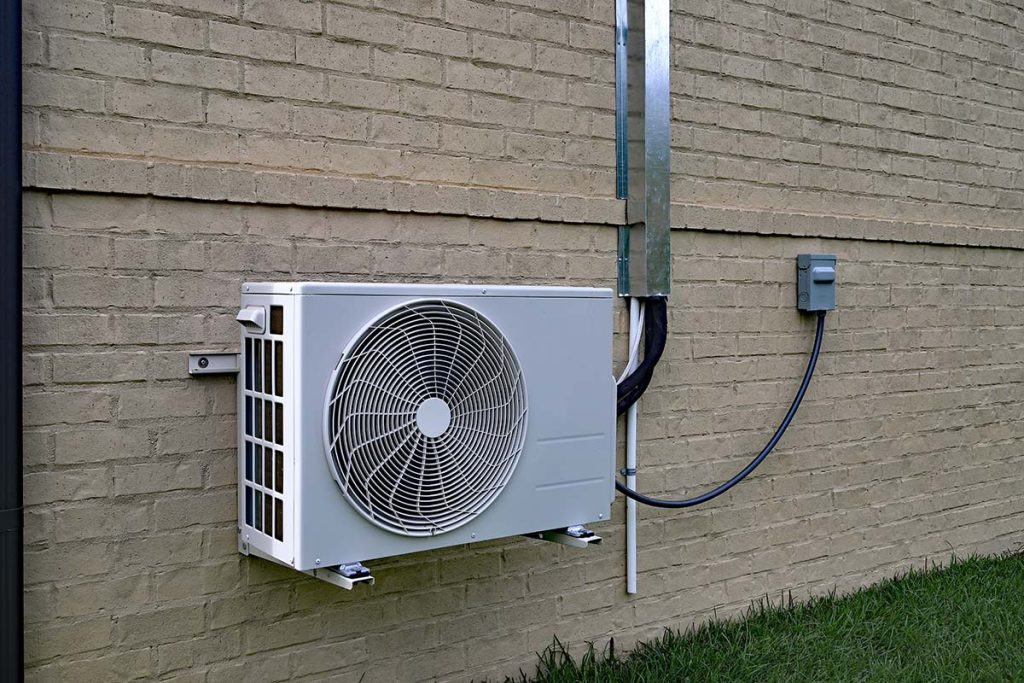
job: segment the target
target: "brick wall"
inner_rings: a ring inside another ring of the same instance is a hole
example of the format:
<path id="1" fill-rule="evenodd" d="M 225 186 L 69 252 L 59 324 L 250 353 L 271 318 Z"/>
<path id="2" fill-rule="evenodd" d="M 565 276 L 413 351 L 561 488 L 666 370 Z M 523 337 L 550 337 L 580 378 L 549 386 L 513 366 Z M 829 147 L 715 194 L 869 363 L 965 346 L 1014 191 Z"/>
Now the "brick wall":
<path id="1" fill-rule="evenodd" d="M 668 493 L 705 487 L 734 472 L 777 423 L 803 369 L 813 329 L 793 308 L 794 254 L 830 250 L 840 256 L 839 311 L 830 316 L 822 361 L 806 402 L 781 447 L 748 482 L 709 506 L 686 512 L 640 511 L 640 595 L 626 597 L 621 501 L 599 547 L 582 552 L 524 540 L 492 542 L 375 563 L 376 587 L 351 594 L 235 552 L 234 381 L 184 377 L 188 350 L 235 347 L 239 284 L 255 278 L 614 285 L 616 229 L 623 206 L 613 198 L 612 0 L 470 2 L 466 0 L 168 0 L 164 2 L 25 0 L 25 257 L 26 639 L 29 679 L 320 680 L 453 680 L 515 673 L 556 635 L 575 645 L 613 635 L 622 644 L 741 607 L 760 595 L 791 589 L 799 596 L 854 587 L 956 551 L 996 552 L 1024 541 L 1024 162 L 1023 11 L 1007 3 L 686 1 L 673 3 L 674 285 L 667 356 L 641 408 L 641 489 Z"/>

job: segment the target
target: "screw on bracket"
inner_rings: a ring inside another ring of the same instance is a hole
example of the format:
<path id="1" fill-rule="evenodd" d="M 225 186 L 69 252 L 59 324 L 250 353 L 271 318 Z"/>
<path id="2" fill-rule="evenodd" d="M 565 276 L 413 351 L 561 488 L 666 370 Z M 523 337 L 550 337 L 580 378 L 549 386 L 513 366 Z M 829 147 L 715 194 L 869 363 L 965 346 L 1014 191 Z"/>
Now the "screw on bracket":
<path id="1" fill-rule="evenodd" d="M 205 375 L 209 374 L 222 375 L 237 374 L 239 370 L 240 358 L 238 353 L 226 352 L 201 352 L 197 353 L 190 353 L 188 359 L 188 375 Z"/>

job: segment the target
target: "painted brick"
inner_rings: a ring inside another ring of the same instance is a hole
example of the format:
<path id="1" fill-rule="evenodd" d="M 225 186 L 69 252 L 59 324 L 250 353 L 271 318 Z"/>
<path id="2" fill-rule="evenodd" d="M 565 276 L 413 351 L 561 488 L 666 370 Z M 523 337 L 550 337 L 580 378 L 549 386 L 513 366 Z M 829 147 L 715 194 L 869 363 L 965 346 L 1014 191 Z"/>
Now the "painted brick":
<path id="1" fill-rule="evenodd" d="M 212 51 L 274 61 L 290 61 L 296 53 L 296 39 L 291 35 L 280 32 L 211 21 L 209 29 L 209 40 Z"/>
<path id="2" fill-rule="evenodd" d="M 161 81 L 186 85 L 198 85 L 204 87 L 231 90 L 238 90 L 240 67 L 238 63 L 228 60 L 202 56 L 153 50 L 151 57 L 152 61 L 153 79 Z"/>
<path id="3" fill-rule="evenodd" d="M 277 66 L 263 65 L 246 65 L 244 72 L 244 87 L 246 92 L 276 97 L 284 97 L 293 99 L 318 101 L 324 98 L 324 76 L 318 72 Z"/>
<path id="4" fill-rule="evenodd" d="M 200 462 L 184 462 L 179 464 L 167 463 L 150 463 L 118 466 L 114 468 L 113 482 L 115 495 L 128 495 L 198 488 L 202 486 L 202 472 Z"/>
<path id="5" fill-rule="evenodd" d="M 100 112 L 104 110 L 103 84 L 98 80 L 49 72 L 25 72 L 23 79 L 23 101 L 28 106 L 51 106 L 63 109 L 90 112 Z"/>
<path id="6" fill-rule="evenodd" d="M 542 40 L 559 44 L 566 44 L 566 38 L 569 34 L 569 24 L 564 18 L 538 14 L 517 10 L 511 10 L 509 18 L 510 34 L 531 40 Z"/>
<path id="7" fill-rule="evenodd" d="M 140 85 L 119 82 L 115 83 L 111 98 L 113 111 L 117 113 L 140 118 L 179 122 L 201 121 L 203 117 L 202 96 L 198 91 L 166 86 Z"/>
<path id="8" fill-rule="evenodd" d="M 149 452 L 149 440 L 146 431 L 141 429 L 127 429 L 119 427 L 103 427 L 101 428 L 83 428 L 65 432 L 58 432 L 56 436 L 56 463 L 62 464 L 99 462 L 111 459 L 130 457 L 145 457 Z M 106 411 L 96 411 L 99 419 L 106 417 Z M 87 395 L 85 399 L 95 401 L 96 395 Z"/>
<path id="9" fill-rule="evenodd" d="M 369 118 L 366 113 L 333 110 L 324 108 L 303 107 L 294 109 L 292 126 L 294 131 L 299 134 L 350 140 L 366 140 Z"/>
<path id="10" fill-rule="evenodd" d="M 173 642 L 202 628 L 204 618 L 203 611 L 194 607 L 179 607 L 181 608 L 160 609 L 117 618 L 116 629 L 120 642 L 128 646 L 145 645 Z"/>
<path id="11" fill-rule="evenodd" d="M 96 32 L 103 33 L 106 29 L 106 23 L 104 3 L 92 0 L 69 0 L 68 2 L 42 3 L 26 3 L 25 7 L 29 25 L 70 29 L 79 31 Z"/>
<path id="12" fill-rule="evenodd" d="M 387 7 L 390 11 L 425 18 L 439 19 L 442 15 L 442 7 L 445 0 L 392 0 L 386 3 L 378 1 L 375 5 L 382 8 Z"/>
<path id="13" fill-rule="evenodd" d="M 337 37 L 385 45 L 401 45 L 404 25 L 402 21 L 392 16 L 332 4 L 326 7 L 327 22 L 325 32 Z"/>
<path id="14" fill-rule="evenodd" d="M 54 354 L 53 359 L 54 382 L 60 384 L 111 383 L 144 380 L 148 375 L 149 358 L 145 352 L 115 352 L 113 353 L 85 354 L 80 353 L 70 354 Z"/>
<path id="15" fill-rule="evenodd" d="M 31 633 L 25 653 L 26 664 L 51 658 L 59 654 L 74 654 L 103 648 L 111 643 L 112 621 L 109 615 L 39 630 Z"/>
<path id="16" fill-rule="evenodd" d="M 399 97 L 399 88 L 396 84 L 376 81 L 330 76 L 329 81 L 329 101 L 355 107 L 375 109 L 393 110 L 398 109 Z"/>
<path id="17" fill-rule="evenodd" d="M 197 49 L 202 48 L 205 39 L 206 27 L 205 22 L 199 19 L 183 17 L 168 13 L 133 7 L 115 6 L 113 12 L 112 35 L 137 39 L 148 42 Z"/>
<path id="18" fill-rule="evenodd" d="M 590 56 L 573 51 L 545 45 L 537 46 L 537 69 L 539 70 L 583 77 L 589 77 L 593 71 Z"/>
<path id="19" fill-rule="evenodd" d="M 106 498 L 111 490 L 109 478 L 104 468 L 90 468 L 88 469 L 66 470 L 59 473 L 51 472 L 42 472 L 26 475 L 24 482 L 24 503 L 28 506 L 61 501 L 74 501 L 92 498 Z"/>
<path id="20" fill-rule="evenodd" d="M 429 122 L 390 116 L 376 116 L 372 122 L 371 129 L 371 139 L 381 142 L 405 144 L 420 147 L 437 147 L 439 128 L 438 124 Z"/>
<path id="21" fill-rule="evenodd" d="M 474 64 L 452 60 L 448 62 L 446 69 L 446 85 L 450 87 L 494 93 L 509 93 L 509 88 L 507 72 L 503 69 L 484 66 L 478 66 Z"/>
<path id="22" fill-rule="evenodd" d="M 295 41 L 295 61 L 300 64 L 349 73 L 363 73 L 369 71 L 369 59 L 370 51 L 368 47 L 318 37 L 296 36 Z"/>
<path id="23" fill-rule="evenodd" d="M 508 10 L 469 0 L 447 0 L 445 18 L 448 23 L 473 28 L 495 32 L 506 32 L 508 23 Z"/>
<path id="24" fill-rule="evenodd" d="M 57 274 L 53 280 L 54 304 L 60 307 L 94 307 L 101 308 L 109 306 L 130 307 L 139 307 L 150 305 L 152 301 L 152 285 L 147 277 L 113 277 L 98 275 L 74 274 Z"/>
<path id="25" fill-rule="evenodd" d="M 373 71 L 377 76 L 388 79 L 411 80 L 436 84 L 442 81 L 442 61 L 435 57 L 417 54 L 375 50 L 373 54 Z"/>
<path id="26" fill-rule="evenodd" d="M 290 106 L 282 102 L 269 102 L 245 98 L 235 98 L 212 94 L 208 97 L 207 112 L 207 119 L 209 123 L 236 128 L 275 131 L 286 131 L 289 127 Z"/>
<path id="27" fill-rule="evenodd" d="M 221 15 L 231 17 L 237 17 L 239 13 L 239 9 L 237 0 L 174 0 L 174 6 L 205 13 Z"/>
<path id="28" fill-rule="evenodd" d="M 24 252 L 23 263 L 26 268 L 41 268 L 66 269 L 75 266 L 79 268 L 101 268 L 107 266 L 109 261 L 109 240 L 104 237 L 30 232 L 26 232 L 23 238 Z"/>
<path id="29" fill-rule="evenodd" d="M 44 33 L 40 31 L 34 31 L 22 30 L 22 63 L 25 65 L 45 65 L 46 61 L 46 38 Z"/>
<path id="30" fill-rule="evenodd" d="M 1022 224 L 1022 10 L 1011 3 L 964 3 L 953 13 L 920 0 L 869 8 L 863 2 L 675 3 L 672 9 L 673 284 L 667 352 L 641 407 L 641 481 L 645 489 L 693 490 L 725 479 L 773 427 L 807 356 L 811 326 L 793 307 L 793 254 L 832 250 L 841 256 L 840 309 L 830 315 L 824 355 L 798 419 L 771 460 L 711 510 L 641 518 L 641 595 L 627 602 L 622 590 L 622 507 L 617 502 L 597 556 L 526 541 L 501 541 L 376 562 L 374 591 L 349 594 L 237 551 L 233 379 L 187 379 L 183 359 L 192 349 L 236 349 L 239 284 L 252 278 L 615 285 L 616 226 L 624 220 L 614 194 L 614 4 L 574 0 L 347 0 L 340 2 L 209 0 L 115 3 L 25 1 L 25 274 L 24 279 L 27 640 L 30 679 L 335 680 L 498 680 L 530 669 L 555 634 L 575 650 L 614 631 L 621 647 L 717 613 L 736 614 L 763 592 L 795 588 L 802 597 L 854 586 L 949 555 L 1003 551 L 1020 532 L 1020 303 Z M 623 358 L 625 314 L 617 304 L 615 358 Z M 680 465 L 681 443 L 701 457 Z"/>
<path id="31" fill-rule="evenodd" d="M 529 68 L 533 63 L 533 45 L 525 41 L 507 39 L 478 34 L 473 37 L 472 56 L 475 61 Z"/>
<path id="32" fill-rule="evenodd" d="M 467 57 L 469 53 L 469 46 L 470 42 L 468 32 L 425 24 L 412 24 L 407 29 L 404 36 L 404 48 L 436 54 L 440 54 L 459 57 Z"/>
<path id="33" fill-rule="evenodd" d="M 86 71 L 99 74 L 139 79 L 146 78 L 146 58 L 144 49 L 133 45 L 127 45 L 108 40 L 100 40 L 73 36 L 53 35 L 49 43 L 50 65 L 57 69 L 65 71 Z"/>
<path id="34" fill-rule="evenodd" d="M 321 8 L 320 3 L 307 0 L 247 0 L 244 4 L 242 15 L 243 19 L 250 22 L 278 27 L 294 28 L 309 31 L 318 32 L 321 27 Z"/>
<path id="35" fill-rule="evenodd" d="M 441 125 L 441 149 L 451 151 L 496 156 L 501 154 L 504 148 L 504 134 L 499 130 L 482 129 L 464 126 Z"/>

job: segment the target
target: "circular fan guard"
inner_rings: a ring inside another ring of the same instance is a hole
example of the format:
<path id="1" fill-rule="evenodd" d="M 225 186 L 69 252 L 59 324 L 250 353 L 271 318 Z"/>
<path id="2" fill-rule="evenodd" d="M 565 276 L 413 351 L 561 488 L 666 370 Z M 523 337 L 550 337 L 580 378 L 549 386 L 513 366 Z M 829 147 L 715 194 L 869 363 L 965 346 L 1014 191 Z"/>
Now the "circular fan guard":
<path id="1" fill-rule="evenodd" d="M 525 439 L 527 406 L 521 368 L 512 348 L 494 325 L 481 314 L 461 304 L 445 300 L 419 300 L 396 306 L 368 324 L 346 349 L 329 385 L 325 419 L 325 440 L 331 469 L 347 501 L 370 521 L 387 530 L 407 536 L 428 536 L 449 531 L 469 522 L 495 500 L 509 480 L 519 460 Z"/>

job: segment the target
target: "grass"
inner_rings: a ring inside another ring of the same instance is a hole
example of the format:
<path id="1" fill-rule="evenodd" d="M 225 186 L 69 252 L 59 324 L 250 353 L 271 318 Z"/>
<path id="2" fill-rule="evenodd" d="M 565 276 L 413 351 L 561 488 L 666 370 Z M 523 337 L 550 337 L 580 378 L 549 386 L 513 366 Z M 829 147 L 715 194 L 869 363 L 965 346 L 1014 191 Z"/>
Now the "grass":
<path id="1" fill-rule="evenodd" d="M 829 595 L 804 603 L 777 605 L 761 600 L 739 621 L 714 621 L 683 632 L 669 631 L 653 642 L 643 643 L 626 656 L 614 651 L 614 640 L 600 652 L 594 646 L 577 662 L 557 642 L 540 656 L 539 669 L 533 678 L 523 675 L 515 681 L 544 683 L 611 682 L 649 683 L 694 681 L 817 681 L 997 681 L 1024 680 L 1024 554 L 1019 552 L 996 557 L 954 558 L 948 566 L 912 572 L 846 596 Z"/>

